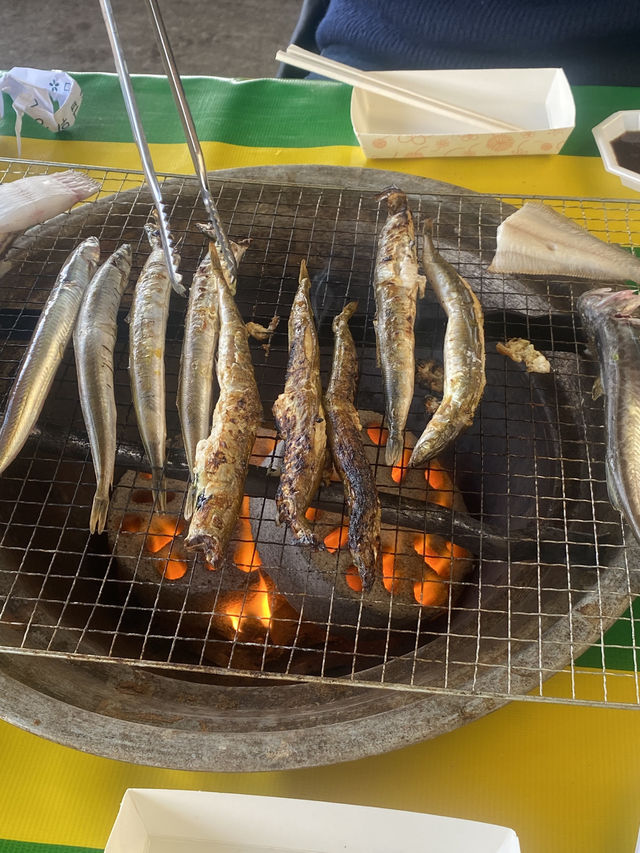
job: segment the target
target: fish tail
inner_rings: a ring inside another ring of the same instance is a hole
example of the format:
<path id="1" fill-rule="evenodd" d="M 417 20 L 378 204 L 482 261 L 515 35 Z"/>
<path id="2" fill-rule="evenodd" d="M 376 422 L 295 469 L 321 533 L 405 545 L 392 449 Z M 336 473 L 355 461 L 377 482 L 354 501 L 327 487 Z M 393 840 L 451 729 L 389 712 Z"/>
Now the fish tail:
<path id="1" fill-rule="evenodd" d="M 326 547 L 323 542 L 319 540 L 307 525 L 299 522 L 294 522 L 289 524 L 291 531 L 297 539 L 298 544 L 308 546 L 317 551 L 325 551 Z"/>
<path id="2" fill-rule="evenodd" d="M 185 497 L 183 512 L 183 516 L 186 520 L 190 519 L 193 514 L 195 508 L 196 492 L 194 485 L 191 482 L 188 486 Z"/>
<path id="3" fill-rule="evenodd" d="M 166 482 L 163 467 L 154 467 L 152 470 L 152 488 L 156 495 L 157 507 L 160 512 L 166 512 Z"/>
<path id="4" fill-rule="evenodd" d="M 93 501 L 89 525 L 89 529 L 92 534 L 96 533 L 101 534 L 104 530 L 106 522 L 109 505 L 109 496 L 97 491 Z"/>
<path id="5" fill-rule="evenodd" d="M 385 461 L 387 465 L 392 466 L 401 462 L 404 448 L 404 442 L 402 433 L 395 432 L 390 430 L 386 446 L 385 447 Z"/>
<path id="6" fill-rule="evenodd" d="M 362 592 L 369 592 L 373 586 L 375 578 L 375 572 L 374 568 L 375 562 L 375 556 L 372 549 L 368 549 L 368 553 L 366 555 L 352 550 L 351 553 L 355 565 L 362 583 Z"/>

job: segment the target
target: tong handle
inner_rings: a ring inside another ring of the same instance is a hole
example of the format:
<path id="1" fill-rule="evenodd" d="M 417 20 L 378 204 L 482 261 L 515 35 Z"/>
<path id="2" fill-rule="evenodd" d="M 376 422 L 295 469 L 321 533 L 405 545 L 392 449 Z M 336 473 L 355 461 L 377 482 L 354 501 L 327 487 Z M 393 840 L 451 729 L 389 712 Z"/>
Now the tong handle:
<path id="1" fill-rule="evenodd" d="M 151 192 L 158 215 L 158 225 L 162 244 L 172 286 L 180 295 L 186 295 L 185 289 L 181 283 L 182 276 L 178 273 L 173 243 L 159 183 L 155 171 L 134 95 L 130 77 L 124 56 L 110 0 L 99 0 L 128 116 L 131 127 L 141 160 L 146 180 Z"/>
<path id="2" fill-rule="evenodd" d="M 147 0 L 147 5 L 155 28 L 157 41 L 161 56 L 183 127 L 189 151 L 200 185 L 202 199 L 213 230 L 214 240 L 224 274 L 231 289 L 234 293 L 237 273 L 237 264 L 228 238 L 222 225 L 217 209 L 210 192 L 206 167 L 202 150 L 171 46 L 157 0 Z"/>

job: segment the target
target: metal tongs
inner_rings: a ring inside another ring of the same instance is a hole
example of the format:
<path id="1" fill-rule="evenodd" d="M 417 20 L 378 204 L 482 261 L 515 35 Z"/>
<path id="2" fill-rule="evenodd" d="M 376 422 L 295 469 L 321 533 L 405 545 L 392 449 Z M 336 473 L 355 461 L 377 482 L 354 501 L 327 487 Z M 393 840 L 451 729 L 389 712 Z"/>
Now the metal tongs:
<path id="1" fill-rule="evenodd" d="M 156 37 L 161 56 L 183 127 L 188 147 L 200 185 L 202 199 L 214 234 L 214 240 L 225 276 L 230 286 L 234 291 L 237 272 L 236 261 L 209 188 L 207 172 L 201 147 L 160 11 L 156 0 L 146 0 L 155 30 Z M 181 283 L 181 276 L 177 269 L 176 254 L 159 183 L 155 170 L 135 99 L 110 0 L 99 0 L 109 39 L 131 127 L 140 156 L 145 176 L 154 200 L 162 244 L 173 289 L 184 296 L 185 290 Z"/>

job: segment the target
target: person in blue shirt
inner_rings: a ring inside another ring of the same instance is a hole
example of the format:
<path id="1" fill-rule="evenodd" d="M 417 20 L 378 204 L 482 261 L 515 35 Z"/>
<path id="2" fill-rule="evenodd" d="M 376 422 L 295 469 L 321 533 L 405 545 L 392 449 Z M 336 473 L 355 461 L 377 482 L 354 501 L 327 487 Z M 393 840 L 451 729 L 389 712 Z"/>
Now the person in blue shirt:
<path id="1" fill-rule="evenodd" d="M 640 0 L 517 0 L 387 0 L 303 0 L 300 14 L 291 42 L 307 49 L 364 70 L 538 67 L 562 67 L 572 85 L 640 85 Z M 284 64 L 277 75 L 283 77 L 305 77 L 307 73 Z"/>

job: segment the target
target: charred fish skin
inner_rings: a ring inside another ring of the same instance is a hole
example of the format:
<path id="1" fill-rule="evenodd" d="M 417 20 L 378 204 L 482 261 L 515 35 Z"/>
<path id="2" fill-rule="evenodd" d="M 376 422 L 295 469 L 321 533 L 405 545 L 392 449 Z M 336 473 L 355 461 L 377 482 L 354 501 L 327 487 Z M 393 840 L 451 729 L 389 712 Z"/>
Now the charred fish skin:
<path id="1" fill-rule="evenodd" d="M 486 384 L 484 326 L 483 312 L 479 301 L 468 282 L 439 254 L 434 245 L 432 235 L 432 222 L 428 219 L 423 225 L 423 267 L 427 278 L 447 316 L 447 323 L 443 349 L 444 378 L 443 397 L 437 409 L 414 447 L 409 465 L 414 466 L 432 459 L 449 447 L 456 437 L 472 423 Z"/>
<path id="2" fill-rule="evenodd" d="M 163 513 L 166 507 L 164 468 L 166 435 L 165 394 L 165 340 L 171 292 L 171 282 L 164 255 L 159 231 L 156 226 L 149 223 L 144 228 L 151 247 L 151 251 L 136 283 L 129 319 L 129 346 L 130 352 L 129 369 L 133 400 L 139 432 L 151 467 L 152 486 L 157 498 L 158 509 Z"/>
<path id="3" fill-rule="evenodd" d="M 294 298 L 288 325 L 289 355 L 284 390 L 272 406 L 277 429 L 285 444 L 276 501 L 278 522 L 286 524 L 299 543 L 318 549 L 323 547 L 313 533 L 305 517 L 305 513 L 320 485 L 327 466 L 327 438 L 320 369 L 320 352 L 310 296 L 311 283 L 304 259 L 300 264 L 299 285 Z"/>
<path id="4" fill-rule="evenodd" d="M 177 404 L 187 462 L 190 472 L 194 467 L 197 443 L 210 435 L 212 418 L 215 360 L 219 325 L 217 276 L 221 273 L 213 268 L 208 249 L 193 278 L 189 294 L 179 372 L 177 395 Z M 246 240 L 238 243 L 231 241 L 231 248 L 238 265 L 251 242 Z M 193 511 L 194 492 L 192 486 L 187 492 L 183 517 L 190 518 Z M 210 226 L 198 226 L 207 233 Z"/>
<path id="5" fill-rule="evenodd" d="M 73 331 L 84 293 L 97 266 L 99 258 L 99 243 L 97 238 L 89 237 L 69 255 L 62 267 L 47 301 L 42 310 L 21 366 L 12 387 L 0 431 L 0 475 L 20 452 L 39 416 Z"/>
<path id="6" fill-rule="evenodd" d="M 186 541 L 187 548 L 202 548 L 206 559 L 214 569 L 223 564 L 229 542 L 240 512 L 250 457 L 258 428 L 262 420 L 263 410 L 253 368 L 247 330 L 228 286 L 214 244 L 210 243 L 212 265 L 216 271 L 220 324 L 217 364 L 216 368 L 220 394 L 214 410 L 210 435 L 197 444 L 193 473 L 193 483 L 196 495 L 195 504 Z"/>
<path id="7" fill-rule="evenodd" d="M 607 483 L 611 502 L 624 516 L 636 538 L 640 542 L 640 369 L 638 355 L 640 351 L 640 319 L 636 315 L 640 308 L 640 295 L 629 289 L 618 290 L 599 288 L 582 294 L 577 301 L 577 307 L 586 333 L 597 355 L 600 371 L 600 384 L 605 396 L 606 460 Z"/>
<path id="8" fill-rule="evenodd" d="M 96 491 L 93 501 L 89 527 L 91 533 L 102 533 L 105 526 L 115 465 L 117 412 L 114 389 L 114 373 L 113 356 L 117 334 L 117 314 L 123 294 L 128 282 L 132 259 L 131 247 L 125 243 L 111 255 L 92 277 L 79 313 L 73 335 L 74 349 L 81 407 L 89 439 L 96 478 Z"/>
<path id="9" fill-rule="evenodd" d="M 379 237 L 374 277 L 374 288 L 376 307 L 375 324 L 378 358 L 382 373 L 386 405 L 386 417 L 389 436 L 385 451 L 386 465 L 394 465 L 401 461 L 404 447 L 404 431 L 413 396 L 415 364 L 414 347 L 414 331 L 417 297 L 424 295 L 425 279 L 418 271 L 417 250 L 414 223 L 406 195 L 396 187 L 390 187 L 378 196 L 379 200 L 387 199 L 388 215 Z"/>
<path id="10" fill-rule="evenodd" d="M 333 330 L 335 341 L 332 369 L 325 399 L 328 438 L 336 468 L 343 482 L 349 518 L 348 545 L 365 592 L 371 589 L 376 575 L 380 577 L 382 556 L 380 535 L 381 523 L 381 509 L 374 475 L 367 459 L 361 435 L 362 427 L 354 404 L 358 375 L 358 364 L 356 348 L 348 324 L 357 307 L 357 302 L 350 302 L 333 321 Z"/>

